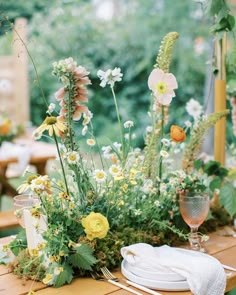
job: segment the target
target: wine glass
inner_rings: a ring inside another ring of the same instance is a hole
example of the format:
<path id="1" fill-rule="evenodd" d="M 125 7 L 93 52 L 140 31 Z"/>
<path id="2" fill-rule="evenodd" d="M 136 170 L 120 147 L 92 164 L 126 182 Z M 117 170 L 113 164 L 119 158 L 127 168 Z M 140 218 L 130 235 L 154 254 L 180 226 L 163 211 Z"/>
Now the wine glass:
<path id="1" fill-rule="evenodd" d="M 198 234 L 198 230 L 199 226 L 203 223 L 206 218 L 208 214 L 210 202 L 208 193 L 196 192 L 185 192 L 187 193 L 180 194 L 179 203 L 180 211 L 183 218 L 190 228 L 190 237 L 189 235 L 190 249 L 193 250 L 198 251 L 205 252 L 205 249 L 201 247 L 200 240 Z"/>
<path id="2" fill-rule="evenodd" d="M 20 225 L 24 228 L 25 228 L 25 225 L 23 211 L 25 209 L 29 209 L 35 206 L 39 203 L 39 199 L 37 196 L 33 195 L 21 194 L 23 195 L 17 195 L 13 198 L 13 202 L 14 212 L 17 219 Z"/>

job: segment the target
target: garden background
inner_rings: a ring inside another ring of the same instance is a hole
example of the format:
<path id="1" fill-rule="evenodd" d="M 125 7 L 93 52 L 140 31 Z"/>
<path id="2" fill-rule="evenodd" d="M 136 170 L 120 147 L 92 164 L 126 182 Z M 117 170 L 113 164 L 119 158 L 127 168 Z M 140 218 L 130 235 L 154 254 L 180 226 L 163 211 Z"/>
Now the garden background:
<path id="1" fill-rule="evenodd" d="M 171 70 L 177 78 L 179 86 L 177 92 L 177 96 L 170 109 L 169 124 L 176 123 L 182 126 L 187 117 L 185 109 L 186 102 L 192 97 L 204 105 L 208 112 L 213 111 L 212 79 L 211 74 L 214 70 L 213 45 L 214 36 L 209 32 L 213 21 L 204 7 L 202 1 L 142 0 L 97 1 L 70 0 L 64 1 L 60 0 L 48 1 L 31 0 L 21 1 L 8 0 L 0 5 L 2 23 L 1 27 L 0 50 L 1 55 L 7 54 L 10 50 L 13 42 L 9 23 L 5 21 L 6 15 L 12 23 L 17 17 L 24 17 L 28 19 L 28 41 L 27 45 L 37 68 L 42 86 L 49 103 L 58 87 L 56 79 L 51 76 L 52 62 L 70 56 L 89 70 L 93 85 L 90 95 L 90 109 L 95 114 L 94 123 L 95 132 L 99 137 L 105 134 L 113 141 L 116 137 L 113 126 L 116 119 L 115 112 L 110 111 L 113 101 L 107 89 L 101 89 L 96 73 L 98 69 L 106 70 L 116 66 L 121 68 L 124 75 L 123 81 L 117 87 L 116 91 L 123 120 L 133 120 L 135 124 L 135 131 L 139 145 L 143 145 L 143 136 L 147 118 L 150 94 L 147 85 L 147 78 L 153 66 L 160 42 L 164 35 L 170 31 L 178 31 L 180 36 L 175 49 Z M 31 111 L 31 123 L 36 126 L 42 122 L 46 108 L 36 81 L 33 65 L 29 62 Z M 234 43 L 232 38 L 230 48 L 230 61 L 227 65 L 228 82 L 235 73 L 236 69 L 232 66 L 236 58 Z M 231 144 L 235 139 L 230 118 L 228 118 L 227 129 L 227 143 Z M 208 136 L 211 147 L 206 150 L 212 154 L 212 137 Z M 233 79 L 230 83 L 232 92 L 236 83 Z"/>

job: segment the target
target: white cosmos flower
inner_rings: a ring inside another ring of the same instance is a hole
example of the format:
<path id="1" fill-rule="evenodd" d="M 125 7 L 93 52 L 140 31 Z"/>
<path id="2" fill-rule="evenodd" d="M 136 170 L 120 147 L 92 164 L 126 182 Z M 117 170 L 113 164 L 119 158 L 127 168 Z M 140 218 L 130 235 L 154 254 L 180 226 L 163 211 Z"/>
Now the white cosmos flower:
<path id="1" fill-rule="evenodd" d="M 100 169 L 96 169 L 94 172 L 94 176 L 95 180 L 99 183 L 101 183 L 105 182 L 107 176 L 105 171 L 104 171 Z"/>
<path id="2" fill-rule="evenodd" d="M 186 107 L 186 111 L 189 112 L 187 113 L 195 119 L 193 120 L 197 120 L 202 113 L 203 112 L 203 108 L 200 104 L 199 102 L 192 98 L 187 102 Z"/>
<path id="3" fill-rule="evenodd" d="M 112 165 L 109 169 L 110 174 L 113 176 L 117 176 L 121 171 L 121 167 L 117 165 Z"/>
<path id="4" fill-rule="evenodd" d="M 133 121 L 129 120 L 124 123 L 124 128 L 129 128 L 134 126 L 134 125 Z"/>
<path id="5" fill-rule="evenodd" d="M 118 82 L 122 80 L 123 73 L 122 75 L 121 70 L 121 69 L 116 67 L 116 68 L 112 70 L 110 69 L 106 71 L 98 70 L 97 74 L 101 81 L 100 85 L 101 87 L 105 87 L 107 84 L 111 86 L 112 87 L 114 86 L 115 82 Z"/>

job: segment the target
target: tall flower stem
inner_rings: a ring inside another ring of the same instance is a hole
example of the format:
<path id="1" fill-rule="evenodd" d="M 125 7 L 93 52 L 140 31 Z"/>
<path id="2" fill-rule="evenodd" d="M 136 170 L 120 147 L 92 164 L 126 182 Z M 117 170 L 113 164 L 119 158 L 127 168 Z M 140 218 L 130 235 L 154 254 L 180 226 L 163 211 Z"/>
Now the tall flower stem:
<path id="1" fill-rule="evenodd" d="M 13 24 L 11 24 L 11 26 L 14 31 L 19 38 L 25 49 L 32 63 L 36 77 L 36 81 L 38 82 L 38 86 L 40 90 L 42 97 L 46 106 L 48 107 L 48 103 L 43 90 L 39 76 L 36 65 L 35 64 L 34 60 L 26 44 L 16 29 L 15 29 Z"/>
<path id="2" fill-rule="evenodd" d="M 62 170 L 64 180 L 66 188 L 66 192 L 69 196 L 69 193 L 67 181 L 64 167 L 60 152 L 58 143 L 57 138 L 54 131 L 53 130 L 53 135 L 57 150 L 59 157 L 60 163 Z"/>
<path id="3" fill-rule="evenodd" d="M 161 111 L 161 123 L 160 138 L 160 151 L 162 148 L 162 143 L 161 139 L 162 140 L 164 136 L 164 107 L 162 104 Z M 162 156 L 160 156 L 159 160 L 159 164 L 158 175 L 161 182 L 162 176 Z"/>
<path id="4" fill-rule="evenodd" d="M 120 133 L 120 137 L 122 148 L 122 164 L 124 164 L 124 141 L 123 137 L 122 126 L 120 118 L 118 106 L 116 96 L 113 88 L 111 85 L 111 90 L 113 95 L 114 103 L 115 105 L 117 118 L 119 126 Z"/>

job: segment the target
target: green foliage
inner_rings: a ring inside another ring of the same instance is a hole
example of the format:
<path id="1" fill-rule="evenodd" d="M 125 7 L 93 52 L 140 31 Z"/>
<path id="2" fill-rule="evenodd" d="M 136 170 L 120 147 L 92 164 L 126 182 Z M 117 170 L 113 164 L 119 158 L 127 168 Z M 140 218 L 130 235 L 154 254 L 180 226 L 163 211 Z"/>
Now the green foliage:
<path id="1" fill-rule="evenodd" d="M 207 0 L 205 4 L 206 11 L 210 16 L 215 18 L 215 23 L 212 27 L 211 25 L 210 31 L 212 34 L 221 33 L 227 31 L 232 31 L 235 25 L 235 20 L 234 16 L 230 14 L 230 9 L 228 5 L 225 0 Z"/>
<path id="2" fill-rule="evenodd" d="M 216 161 L 210 160 L 212 161 L 207 162 L 204 167 L 204 172 L 207 173 L 208 176 L 210 176 L 214 175 L 219 177 L 223 180 L 228 174 L 228 170 L 226 168 L 222 167 L 220 163 Z"/>
<path id="3" fill-rule="evenodd" d="M 220 202 L 224 207 L 230 215 L 232 217 L 235 213 L 236 215 L 236 188 L 234 187 L 232 183 L 226 182 L 228 183 L 223 184 L 223 185 L 220 190 Z"/>
<path id="4" fill-rule="evenodd" d="M 73 271 L 71 267 L 67 264 L 64 264 L 63 266 L 63 270 L 59 275 L 55 277 L 54 286 L 57 287 L 57 288 L 62 286 L 66 284 L 67 282 L 67 284 L 71 283 L 71 282 L 73 278 Z"/>
<path id="5" fill-rule="evenodd" d="M 197 157 L 197 155 L 199 151 L 204 138 L 205 133 L 207 132 L 210 127 L 214 126 L 217 121 L 226 116 L 229 112 L 229 110 L 225 110 L 220 112 L 210 114 L 205 118 L 201 118 L 191 131 L 190 138 L 190 139 L 185 148 L 184 153 L 183 164 L 184 162 L 184 167 L 186 170 L 191 169 L 194 165 L 194 161 Z M 208 169 L 212 168 L 211 163 Z"/>
<path id="6" fill-rule="evenodd" d="M 28 279 L 35 280 L 42 280 L 45 274 L 45 267 L 43 263 L 42 265 L 42 261 L 41 257 L 32 257 L 29 253 L 28 249 L 23 249 L 25 250 L 20 251 L 17 256 L 15 260 L 11 263 L 10 262 L 10 266 L 12 269 L 14 274 L 26 280 Z"/>
<path id="7" fill-rule="evenodd" d="M 9 243 L 10 250 L 11 250 L 13 254 L 17 256 L 19 252 L 27 248 L 27 242 L 25 228 L 18 233 L 16 237 L 13 241 Z"/>
<path id="8" fill-rule="evenodd" d="M 74 267 L 78 267 L 85 270 L 92 270 L 92 266 L 98 261 L 94 258 L 92 251 L 92 249 L 86 244 L 81 244 L 77 249 L 76 253 L 70 256 L 69 261 Z"/>
<path id="9" fill-rule="evenodd" d="M 108 91 L 100 89 L 96 73 L 99 68 L 105 70 L 119 66 L 124 74 L 123 82 L 116 89 L 122 121 L 134 120 L 137 131 L 139 145 L 143 144 L 143 130 L 149 122 L 144 116 L 149 104 L 149 91 L 147 85 L 147 79 L 155 61 L 157 50 L 161 40 L 167 32 L 175 30 L 179 32 L 181 37 L 177 43 L 171 70 L 178 78 L 179 88 L 177 92 L 177 98 L 174 102 L 175 106 L 170 112 L 170 123 L 185 117 L 183 108 L 176 117 L 175 109 L 185 104 L 191 96 L 203 103 L 203 88 L 205 76 L 205 63 L 208 57 L 207 47 L 202 54 L 194 54 L 194 39 L 199 36 L 207 37 L 207 24 L 200 18 L 191 16 L 202 8 L 198 4 L 188 0 L 176 1 L 166 0 L 159 3 L 155 0 L 148 1 L 144 0 L 116 1 L 116 13 L 111 20 L 106 20 L 96 17 L 96 8 L 91 1 L 81 1 L 75 0 L 67 1 L 55 0 L 42 4 L 47 7 L 43 15 L 40 10 L 34 12 L 29 24 L 28 46 L 36 64 L 46 97 L 50 101 L 58 84 L 50 75 L 52 61 L 71 56 L 90 71 L 93 85 L 93 89 L 90 93 L 90 109 L 96 116 L 94 127 L 96 135 L 101 136 L 115 120 L 115 113 L 110 111 L 112 103 L 112 97 L 107 95 Z M 38 125 L 42 122 L 46 109 L 31 65 L 30 67 L 31 119 L 34 125 Z M 108 120 L 107 124 L 100 125 L 100 117 Z M 67 31 L 63 36 L 63 43 L 61 33 Z M 178 18 L 178 22 L 172 22 Z"/>

